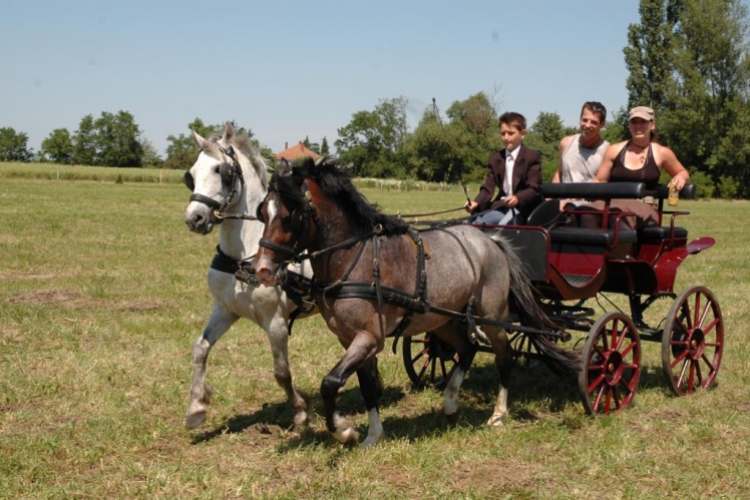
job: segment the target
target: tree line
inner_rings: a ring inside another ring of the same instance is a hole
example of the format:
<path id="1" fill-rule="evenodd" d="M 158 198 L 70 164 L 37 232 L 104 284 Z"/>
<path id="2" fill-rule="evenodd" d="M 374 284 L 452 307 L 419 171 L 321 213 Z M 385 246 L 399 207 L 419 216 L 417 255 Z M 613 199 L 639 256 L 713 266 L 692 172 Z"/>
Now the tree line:
<path id="1" fill-rule="evenodd" d="M 750 58 L 748 54 L 748 8 L 741 0 L 639 0 L 640 22 L 628 26 L 628 44 L 622 49 L 629 75 L 627 79 L 628 106 L 612 112 L 603 136 L 613 143 L 627 138 L 627 109 L 641 104 L 655 108 L 659 141 L 672 148 L 705 194 L 733 198 L 750 198 Z M 355 176 L 406 178 L 438 182 L 477 181 L 483 179 L 488 152 L 502 148 L 497 127 L 500 104 L 489 94 L 480 92 L 450 104 L 442 113 L 434 106 L 427 107 L 412 131 L 407 120 L 408 99 L 401 97 L 381 99 L 374 109 L 355 112 L 349 123 L 337 130 L 336 153 Z M 42 143 L 39 153 L 26 148 L 27 135 L 8 127 L 0 128 L 0 161 L 46 161 L 69 164 L 139 167 L 186 168 L 199 154 L 188 134 L 169 135 L 165 159 L 161 159 L 127 110 L 114 113 L 102 112 L 99 118 L 87 114 L 73 133 L 64 128 L 54 130 Z M 559 139 L 577 131 L 577 127 L 566 127 L 556 113 L 541 112 L 530 125 L 525 144 L 542 152 L 544 179 L 550 180 L 557 165 Z M 207 125 L 198 117 L 188 127 L 207 137 L 220 132 L 223 124 Z M 319 144 L 305 137 L 304 145 L 319 154 L 330 154 L 326 137 Z M 274 152 L 255 141 L 251 130 L 234 125 L 249 135 L 262 154 L 274 164 Z"/>

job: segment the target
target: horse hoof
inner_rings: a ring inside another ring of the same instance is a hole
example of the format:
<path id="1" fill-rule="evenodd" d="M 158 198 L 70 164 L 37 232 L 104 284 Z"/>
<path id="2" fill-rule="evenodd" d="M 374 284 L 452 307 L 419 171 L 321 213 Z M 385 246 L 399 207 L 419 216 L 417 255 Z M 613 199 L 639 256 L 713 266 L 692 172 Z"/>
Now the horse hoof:
<path id="1" fill-rule="evenodd" d="M 308 421 L 308 414 L 304 411 L 296 413 L 294 417 L 294 421 L 293 430 L 298 433 L 303 431 L 307 427 Z"/>
<path id="2" fill-rule="evenodd" d="M 445 415 L 448 423 L 449 427 L 456 427 L 461 420 L 463 412 L 463 410 L 459 407 L 454 413 Z"/>
<path id="3" fill-rule="evenodd" d="M 498 427 L 504 427 L 503 416 L 504 415 L 494 415 L 490 417 L 490 418 L 487 422 L 488 427 L 489 426 Z"/>
<path id="4" fill-rule="evenodd" d="M 359 440 L 359 433 L 351 427 L 339 432 L 333 433 L 335 439 L 340 443 L 344 445 L 349 447 L 353 446 L 357 444 Z"/>
<path id="5" fill-rule="evenodd" d="M 198 427 L 204 423 L 206 419 L 206 410 L 201 410 L 190 414 L 186 418 L 186 428 L 190 430 L 190 429 L 194 429 Z"/>
<path id="6" fill-rule="evenodd" d="M 381 440 L 374 436 L 368 436 L 360 445 L 361 448 L 373 447 L 374 446 Z"/>

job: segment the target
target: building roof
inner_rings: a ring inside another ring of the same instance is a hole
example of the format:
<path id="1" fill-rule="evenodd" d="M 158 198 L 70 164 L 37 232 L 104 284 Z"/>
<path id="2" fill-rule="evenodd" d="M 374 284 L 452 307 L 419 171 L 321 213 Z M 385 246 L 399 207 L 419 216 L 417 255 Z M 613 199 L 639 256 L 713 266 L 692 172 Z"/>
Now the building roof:
<path id="1" fill-rule="evenodd" d="M 301 140 L 299 143 L 280 152 L 275 155 L 276 160 L 286 159 L 287 161 L 291 161 L 297 158 L 301 157 L 308 156 L 316 160 L 321 156 L 304 146 Z"/>

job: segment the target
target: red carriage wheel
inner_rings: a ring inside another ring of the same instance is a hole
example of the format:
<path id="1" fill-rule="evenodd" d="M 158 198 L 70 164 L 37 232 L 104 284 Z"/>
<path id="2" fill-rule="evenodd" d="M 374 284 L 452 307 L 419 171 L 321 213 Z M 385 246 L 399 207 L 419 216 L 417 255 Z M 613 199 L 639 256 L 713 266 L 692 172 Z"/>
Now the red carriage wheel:
<path id="1" fill-rule="evenodd" d="M 662 358 L 664 374 L 671 389 L 680 396 L 695 392 L 699 388 L 708 388 L 714 384 L 721 362 L 724 344 L 724 324 L 718 301 L 710 290 L 700 285 L 684 290 L 676 299 L 666 319 L 662 340 Z"/>
<path id="2" fill-rule="evenodd" d="M 583 365 L 578 377 L 579 387 L 585 409 L 590 414 L 608 414 L 626 407 L 631 404 L 638 386 L 641 370 L 641 347 L 638 332 L 631 319 L 622 313 L 614 312 L 602 316 L 590 329 L 582 354 Z"/>
<path id="3" fill-rule="evenodd" d="M 420 389 L 428 386 L 438 389 L 444 388 L 458 363 L 458 356 L 455 350 L 432 333 L 429 332 L 423 335 L 417 335 L 409 337 L 402 337 L 403 346 L 402 347 L 403 359 L 406 371 L 414 387 Z"/>

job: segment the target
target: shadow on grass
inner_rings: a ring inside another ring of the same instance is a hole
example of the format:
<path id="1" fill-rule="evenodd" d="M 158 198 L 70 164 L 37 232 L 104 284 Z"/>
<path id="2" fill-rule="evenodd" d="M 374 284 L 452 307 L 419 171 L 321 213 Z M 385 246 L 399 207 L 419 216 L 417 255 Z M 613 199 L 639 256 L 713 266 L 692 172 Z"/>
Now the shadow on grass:
<path id="1" fill-rule="evenodd" d="M 509 388 L 509 406 L 512 422 L 528 422 L 547 419 L 552 413 L 562 426 L 581 427 L 584 418 L 571 420 L 562 414 L 565 406 L 581 404 L 576 375 L 559 376 L 540 362 L 530 367 L 514 367 Z M 460 399 L 462 407 L 461 427 L 483 427 L 492 413 L 497 398 L 498 384 L 497 370 L 492 362 L 473 366 L 461 389 Z M 193 438 L 192 443 L 197 444 L 211 440 L 224 434 L 242 433 L 251 428 L 258 427 L 262 433 L 275 434 L 271 428 L 293 430 L 293 416 L 290 406 L 284 402 L 266 405 L 254 413 L 233 416 L 212 430 L 197 434 Z M 429 411 L 416 415 L 383 418 L 383 423 L 388 439 L 405 439 L 410 441 L 434 436 L 445 432 L 451 428 L 441 411 Z M 317 421 L 319 425 L 307 426 L 282 441 L 276 448 L 281 454 L 302 447 L 315 446 L 338 447 L 339 443 L 325 430 L 323 404 L 318 394 L 310 398 L 310 418 Z M 343 416 L 352 416 L 365 414 L 364 403 L 356 382 L 354 386 L 343 391 L 337 403 L 337 408 Z M 662 388 L 667 392 L 662 373 L 658 367 L 644 366 L 641 375 L 640 388 Z M 384 387 L 380 403 L 381 409 L 396 405 L 407 396 L 401 387 Z M 362 441 L 367 431 L 366 424 L 356 427 Z M 528 407 L 539 408 L 541 404 L 542 410 L 533 410 Z M 427 387 L 424 391 L 434 390 Z"/>
<path id="2" fill-rule="evenodd" d="M 515 368 L 509 389 L 511 418 L 515 421 L 537 420 L 543 418 L 522 407 L 533 401 L 547 401 L 551 412 L 560 412 L 565 405 L 579 402 L 575 379 L 563 380 L 541 364 L 530 368 Z M 459 427 L 483 427 L 492 413 L 496 401 L 498 388 L 498 374 L 493 363 L 472 366 L 469 376 L 463 384 L 460 397 L 462 414 Z M 441 411 L 427 411 L 415 415 L 389 416 L 382 420 L 387 439 L 404 439 L 410 441 L 431 437 L 444 433 L 452 428 Z M 326 431 L 307 428 L 303 432 L 279 445 L 278 451 L 282 453 L 296 448 L 321 445 L 335 447 L 340 446 Z M 394 404 L 405 396 L 400 390 L 391 388 L 385 390 L 381 408 Z M 353 405 L 346 404 L 343 396 L 338 407 L 344 415 L 352 415 L 362 411 L 361 398 L 357 392 L 355 396 L 360 399 Z M 356 426 L 362 440 L 367 431 L 366 425 Z M 398 393 L 395 399 L 389 395 Z M 422 391 L 435 390 L 427 388 Z"/>
<path id="3" fill-rule="evenodd" d="M 196 434 L 192 438 L 192 444 L 204 443 L 225 434 L 241 433 L 255 426 L 279 428 L 290 431 L 294 429 L 293 413 L 289 405 L 285 403 L 264 404 L 260 410 L 250 414 L 235 415 L 213 429 Z M 364 403 L 359 388 L 355 386 L 342 392 L 337 403 L 337 407 L 343 415 L 350 415 L 364 412 Z M 395 404 L 405 396 L 401 388 L 397 387 L 383 388 L 380 407 L 385 408 Z M 311 409 L 309 413 L 311 419 L 323 414 L 323 405 L 321 397 L 317 395 L 308 399 Z M 316 433 L 308 428 L 301 430 L 301 436 L 305 436 L 311 433 L 323 436 L 319 441 L 325 441 L 330 435 L 324 431 Z M 273 433 L 269 429 L 268 433 Z"/>

